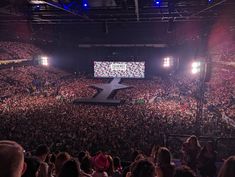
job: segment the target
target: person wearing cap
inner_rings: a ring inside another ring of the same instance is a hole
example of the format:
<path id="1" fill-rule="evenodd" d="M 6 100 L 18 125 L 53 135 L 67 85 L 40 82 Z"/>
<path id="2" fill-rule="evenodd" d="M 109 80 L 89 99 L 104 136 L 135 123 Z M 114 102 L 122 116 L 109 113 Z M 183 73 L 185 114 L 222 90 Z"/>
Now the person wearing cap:
<path id="1" fill-rule="evenodd" d="M 92 177 L 108 177 L 108 175 L 106 171 L 109 167 L 110 164 L 108 159 L 106 155 L 102 153 L 100 153 L 98 154 L 92 158 L 92 160 L 95 171 L 92 175 Z"/>
<path id="2" fill-rule="evenodd" d="M 26 168 L 26 164 L 24 161 L 24 151 L 22 147 L 20 145 L 13 141 L 0 141 L 0 177 L 21 177 L 21 175 L 25 172 Z"/>

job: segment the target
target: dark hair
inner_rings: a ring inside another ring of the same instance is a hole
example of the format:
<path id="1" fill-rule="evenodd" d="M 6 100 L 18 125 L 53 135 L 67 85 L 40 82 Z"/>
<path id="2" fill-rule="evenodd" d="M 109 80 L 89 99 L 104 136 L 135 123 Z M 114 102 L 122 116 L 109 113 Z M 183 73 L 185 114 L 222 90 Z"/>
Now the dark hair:
<path id="1" fill-rule="evenodd" d="M 72 157 L 66 152 L 61 152 L 56 156 L 55 165 L 55 171 L 57 175 L 58 175 L 63 166 L 64 163 Z"/>
<path id="2" fill-rule="evenodd" d="M 174 173 L 175 169 L 175 167 L 171 162 L 171 156 L 170 152 L 167 148 L 163 147 L 161 147 L 158 151 L 158 160 L 157 158 L 158 162 L 158 169 L 160 170 L 164 177 L 172 177 Z"/>
<path id="3" fill-rule="evenodd" d="M 89 156 L 85 156 L 82 161 L 81 164 L 81 170 L 82 170 L 86 173 L 90 173 L 92 169 L 92 165 L 91 158 Z"/>
<path id="4" fill-rule="evenodd" d="M 157 154 L 158 158 L 158 164 L 161 165 L 167 165 L 171 163 L 171 155 L 169 150 L 165 147 L 161 147 L 158 151 L 158 156 Z"/>
<path id="5" fill-rule="evenodd" d="M 38 170 L 40 166 L 40 163 L 38 159 L 31 157 L 26 157 L 25 160 L 26 165 L 27 163 L 27 168 L 25 172 L 22 176 L 23 177 L 36 177 L 36 173 Z"/>
<path id="6" fill-rule="evenodd" d="M 192 170 L 187 166 L 182 166 L 178 168 L 176 168 L 176 169 L 174 177 L 196 177 L 196 176 Z"/>
<path id="7" fill-rule="evenodd" d="M 83 159 L 86 155 L 86 152 L 84 151 L 80 151 L 78 155 L 78 159 L 80 163 L 81 163 Z"/>
<path id="8" fill-rule="evenodd" d="M 188 143 L 192 140 L 195 144 L 194 145 L 198 148 L 202 147 L 201 146 L 197 137 L 198 136 L 193 135 L 189 137 L 186 141 Z"/>
<path id="9" fill-rule="evenodd" d="M 73 159 L 66 161 L 63 166 L 60 172 L 59 177 L 79 177 L 80 175 L 80 169 L 79 162 L 74 159 Z"/>
<path id="10" fill-rule="evenodd" d="M 219 173 L 218 177 L 234 177 L 235 175 L 235 156 L 232 156 L 230 157 L 226 160 L 225 161 L 220 170 Z"/>
<path id="11" fill-rule="evenodd" d="M 118 158 L 117 156 L 113 158 L 114 169 L 116 169 L 120 167 L 121 166 L 121 162 L 119 156 Z"/>
<path id="12" fill-rule="evenodd" d="M 54 164 L 55 164 L 56 156 L 56 155 L 57 154 L 53 153 L 50 158 L 49 161 Z"/>
<path id="13" fill-rule="evenodd" d="M 154 177 L 155 175 L 155 168 L 153 163 L 145 159 L 146 160 L 140 160 L 137 162 L 136 163 L 133 168 L 131 172 L 131 176 L 134 177 Z"/>
<path id="14" fill-rule="evenodd" d="M 47 145 L 39 145 L 36 150 L 35 153 L 36 156 L 40 156 L 45 155 L 49 153 L 49 149 Z"/>

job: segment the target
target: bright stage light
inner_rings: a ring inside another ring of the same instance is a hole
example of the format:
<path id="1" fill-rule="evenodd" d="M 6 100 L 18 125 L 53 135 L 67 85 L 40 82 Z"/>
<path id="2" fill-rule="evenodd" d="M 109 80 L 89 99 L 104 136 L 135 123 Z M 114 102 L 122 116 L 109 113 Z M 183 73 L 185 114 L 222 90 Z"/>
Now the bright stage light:
<path id="1" fill-rule="evenodd" d="M 192 74 L 196 74 L 201 72 L 201 62 L 199 61 L 195 61 L 193 62 L 191 68 L 192 66 L 192 71 L 191 69 Z"/>
<path id="2" fill-rule="evenodd" d="M 43 60 L 47 60 L 49 58 L 45 56 L 42 56 L 41 59 Z"/>
<path id="3" fill-rule="evenodd" d="M 170 67 L 170 59 L 171 58 L 167 57 L 163 59 L 163 67 Z"/>
<path id="4" fill-rule="evenodd" d="M 161 2 L 161 0 L 154 0 L 154 5 L 156 6 L 160 6 Z"/>
<path id="5" fill-rule="evenodd" d="M 165 68 L 169 68 L 173 66 L 173 58 L 171 57 L 165 57 L 164 59 L 163 57 L 163 62 L 162 66 Z"/>
<path id="6" fill-rule="evenodd" d="M 44 66 L 48 66 L 49 65 L 48 61 L 48 57 L 44 56 L 42 56 L 41 59 L 41 64 Z"/>
<path id="7" fill-rule="evenodd" d="M 82 0 L 82 7 L 85 9 L 87 9 L 89 5 L 88 0 Z"/>

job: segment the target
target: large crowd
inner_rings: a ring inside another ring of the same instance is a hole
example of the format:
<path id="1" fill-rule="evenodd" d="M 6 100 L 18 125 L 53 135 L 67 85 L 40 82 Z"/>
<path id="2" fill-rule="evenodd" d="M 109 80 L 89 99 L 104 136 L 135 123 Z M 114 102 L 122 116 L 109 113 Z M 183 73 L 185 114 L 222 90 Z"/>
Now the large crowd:
<path id="1" fill-rule="evenodd" d="M 135 170 L 142 170 L 137 168 L 142 163 L 149 167 L 150 173 L 161 177 L 162 171 L 172 171 L 171 176 L 178 174 L 174 167 L 168 164 L 167 169 L 161 169 L 159 160 L 161 150 L 167 154 L 173 154 L 173 158 L 180 158 L 181 164 L 189 166 L 192 172 L 203 175 L 203 164 L 201 158 L 205 160 L 209 155 L 213 163 L 234 154 L 235 141 L 234 143 L 235 128 L 233 125 L 235 109 L 234 105 L 235 75 L 233 66 L 222 64 L 214 62 L 211 80 L 205 84 L 205 95 L 203 111 L 203 116 L 200 122 L 197 118 L 198 78 L 190 76 L 186 73 L 181 73 L 168 77 L 157 77 L 146 79 L 124 79 L 122 83 L 132 87 L 128 89 L 118 91 L 114 98 L 122 100 L 122 104 L 115 106 L 82 104 L 76 105 L 72 103 L 76 98 L 92 97 L 97 91 L 88 85 L 108 82 L 108 79 L 96 79 L 80 74 L 71 74 L 52 67 L 35 66 L 13 67 L 0 70 L 0 139 L 6 139 L 15 141 L 22 145 L 27 153 L 36 155 L 41 152 L 30 151 L 37 148 L 38 144 L 46 144 L 53 153 L 45 165 L 55 167 L 49 174 L 55 176 L 64 176 L 56 172 L 56 159 L 60 157 L 60 152 L 67 152 L 62 155 L 66 162 L 75 165 L 80 163 L 79 174 L 94 176 L 95 172 L 100 172 L 92 162 L 95 158 L 108 159 L 117 156 L 124 160 L 130 160 L 130 154 L 136 150 L 142 150 L 136 162 L 132 159 L 133 163 L 127 171 L 127 176 L 134 176 Z M 177 135 L 191 135 L 199 132 L 215 142 L 209 143 L 204 140 L 200 144 L 195 136 L 190 137 Z M 100 176 L 113 176 L 113 173 L 108 171 L 108 165 L 102 168 Z M 32 56 L 25 53 L 14 58 L 26 58 Z M 194 148 L 190 144 L 190 139 L 194 139 Z M 87 170 L 86 165 L 90 162 L 91 167 Z M 158 149 L 158 145 L 169 147 Z M 214 166 L 210 166 L 211 171 L 215 172 Z M 78 157 L 79 163 L 71 156 Z M 82 160 L 87 160 L 84 168 Z M 211 148 L 212 143 L 218 152 Z M 103 152 L 90 157 L 99 151 Z M 213 177 L 215 173 L 206 175 Z M 49 155 L 49 149 L 44 157 Z M 205 152 L 205 157 L 200 156 Z M 150 157 L 143 154 L 151 154 Z M 120 164 L 116 170 L 120 170 Z M 191 153 L 192 148 L 196 151 Z M 119 175 L 125 172 L 121 171 Z"/>
<path id="2" fill-rule="evenodd" d="M 4 42 L 0 41 L 0 60 L 10 60 L 27 59 L 31 59 L 35 56 L 39 54 L 42 54 L 42 52 L 39 48 L 32 44 L 25 43 L 19 42 L 12 42 L 6 41 Z"/>
<path id="3" fill-rule="evenodd" d="M 47 68 L 40 66 L 26 66 L 6 69 L 2 69 L 0 73 L 1 100 L 0 105 L 0 134 L 2 139 L 12 139 L 24 145 L 27 150 L 34 147 L 39 143 L 45 143 L 58 150 L 66 150 L 73 154 L 77 154 L 79 150 L 86 149 L 92 152 L 99 150 L 108 151 L 122 157 L 128 157 L 130 150 L 136 149 L 141 149 L 145 152 L 149 152 L 153 144 L 163 144 L 165 136 L 173 134 L 193 134 L 197 131 L 196 120 L 197 96 L 196 98 L 197 83 L 195 79 L 190 79 L 185 76 L 181 75 L 169 78 L 139 79 L 124 79 L 123 83 L 133 88 L 119 91 L 115 96 L 116 99 L 120 99 L 125 102 L 117 106 L 91 105 L 74 105 L 73 100 L 78 98 L 91 97 L 97 92 L 88 85 L 107 82 L 109 80 L 89 78 L 84 75 L 78 75 L 70 74 L 54 68 Z M 205 92 L 207 102 L 204 106 L 204 116 L 200 127 L 203 135 L 212 136 L 216 135 L 220 137 L 231 137 L 235 135 L 235 129 L 224 121 L 221 116 L 223 111 L 230 119 L 234 119 L 234 103 L 232 98 L 234 95 L 234 76 L 230 78 L 225 76 L 226 84 L 217 80 L 212 78 L 207 87 L 210 91 Z M 216 81 L 216 87 L 213 87 L 214 81 Z M 213 105 L 214 109 L 208 109 Z M 176 142 L 177 145 L 182 142 Z"/>

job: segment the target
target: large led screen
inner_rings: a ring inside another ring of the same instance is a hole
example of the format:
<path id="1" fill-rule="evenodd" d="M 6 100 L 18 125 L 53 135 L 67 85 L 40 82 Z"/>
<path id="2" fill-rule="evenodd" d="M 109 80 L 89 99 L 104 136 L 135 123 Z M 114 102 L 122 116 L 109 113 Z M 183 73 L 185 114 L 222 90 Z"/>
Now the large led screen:
<path id="1" fill-rule="evenodd" d="M 94 77 L 105 78 L 112 78 L 116 77 L 125 78 L 144 78 L 145 76 L 145 62 L 105 62 L 95 61 L 94 64 Z"/>

